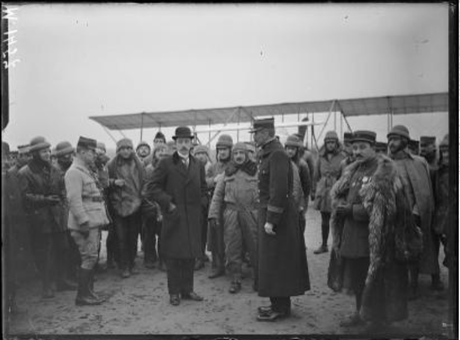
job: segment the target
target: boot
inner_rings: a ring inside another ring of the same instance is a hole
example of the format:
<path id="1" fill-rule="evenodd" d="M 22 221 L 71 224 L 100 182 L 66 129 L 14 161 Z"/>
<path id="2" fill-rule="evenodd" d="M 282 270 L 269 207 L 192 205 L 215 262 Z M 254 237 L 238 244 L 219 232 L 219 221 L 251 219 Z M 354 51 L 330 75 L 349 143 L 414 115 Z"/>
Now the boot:
<path id="1" fill-rule="evenodd" d="M 75 301 L 76 305 L 80 306 L 85 305 L 100 305 L 102 301 L 94 299 L 91 295 L 89 291 L 89 282 L 91 278 L 91 270 L 81 268 L 79 275 L 79 283 L 77 296 Z"/>
<path id="2" fill-rule="evenodd" d="M 241 282 L 239 281 L 232 281 L 229 289 L 229 293 L 234 294 L 238 293 L 241 289 Z"/>
<path id="3" fill-rule="evenodd" d="M 90 277 L 88 281 L 88 290 L 89 294 L 92 298 L 101 302 L 101 304 L 104 300 L 104 299 L 98 296 L 94 291 L 94 282 L 96 281 L 94 277 L 95 275 L 95 271 L 93 268 L 90 273 Z"/>

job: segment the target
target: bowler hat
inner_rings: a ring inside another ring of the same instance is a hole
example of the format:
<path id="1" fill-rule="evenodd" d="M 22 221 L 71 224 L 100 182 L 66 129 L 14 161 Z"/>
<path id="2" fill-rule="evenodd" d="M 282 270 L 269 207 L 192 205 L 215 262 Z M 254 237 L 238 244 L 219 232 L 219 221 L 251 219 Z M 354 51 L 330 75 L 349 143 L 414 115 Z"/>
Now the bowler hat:
<path id="1" fill-rule="evenodd" d="M 338 141 L 338 136 L 336 132 L 334 131 L 328 131 L 325 136 L 324 141 L 330 140 L 334 140 Z"/>
<path id="2" fill-rule="evenodd" d="M 301 140 L 295 135 L 292 135 L 288 136 L 285 143 L 285 147 L 289 146 L 294 147 L 301 147 L 302 145 Z"/>
<path id="3" fill-rule="evenodd" d="M 33 152 L 48 148 L 52 145 L 46 141 L 44 137 L 40 136 L 37 136 L 32 139 L 30 143 L 30 152 Z"/>
<path id="4" fill-rule="evenodd" d="M 436 137 L 432 136 L 421 136 L 420 139 L 420 144 L 423 145 L 431 145 L 436 143 Z"/>
<path id="5" fill-rule="evenodd" d="M 393 135 L 394 135 L 406 138 L 409 140 L 410 140 L 409 130 L 405 126 L 401 125 L 395 125 L 387 135 L 387 138 L 389 138 Z"/>
<path id="6" fill-rule="evenodd" d="M 73 153 L 75 150 L 69 142 L 65 141 L 64 141 L 62 142 L 61 142 L 56 145 L 54 154 L 58 157 Z"/>
<path id="7" fill-rule="evenodd" d="M 370 145 L 374 145 L 376 140 L 376 133 L 372 131 L 364 130 L 358 130 L 353 133 L 353 137 L 351 141 L 352 143 L 359 142 L 366 142 L 372 144 Z"/>
<path id="8" fill-rule="evenodd" d="M 77 147 L 83 148 L 86 149 L 91 149 L 95 150 L 97 147 L 97 141 L 94 139 L 89 138 L 80 136 L 78 141 L 77 143 Z"/>
<path id="9" fill-rule="evenodd" d="M 248 132 L 250 133 L 254 133 L 259 131 L 263 129 L 274 129 L 274 118 L 267 118 L 265 119 L 255 119 L 253 122 L 253 128 Z"/>
<path id="10" fill-rule="evenodd" d="M 175 140 L 179 138 L 189 138 L 191 139 L 195 137 L 193 136 L 190 128 L 189 127 L 181 126 L 182 127 L 177 127 L 175 131 L 175 135 L 172 138 Z"/>
<path id="11" fill-rule="evenodd" d="M 232 148 L 233 144 L 233 140 L 231 136 L 227 134 L 224 134 L 220 135 L 218 140 L 216 144 L 216 148 L 226 147 L 231 148 Z"/>

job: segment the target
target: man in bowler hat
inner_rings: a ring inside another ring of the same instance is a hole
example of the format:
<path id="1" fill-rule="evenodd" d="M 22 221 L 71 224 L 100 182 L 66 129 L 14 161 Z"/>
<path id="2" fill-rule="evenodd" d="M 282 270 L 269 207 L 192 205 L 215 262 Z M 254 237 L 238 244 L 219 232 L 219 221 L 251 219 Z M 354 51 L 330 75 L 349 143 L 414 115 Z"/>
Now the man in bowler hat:
<path id="1" fill-rule="evenodd" d="M 202 220 L 202 209 L 207 203 L 207 188 L 205 177 L 204 165 L 190 154 L 193 136 L 189 127 L 178 127 L 173 138 L 176 145 L 176 151 L 171 155 L 161 159 L 152 176 L 146 183 L 145 194 L 147 199 L 154 200 L 160 205 L 163 216 L 163 224 L 161 233 L 162 245 L 160 252 L 166 262 L 167 268 L 168 289 L 170 296 L 170 303 L 175 306 L 179 305 L 182 299 L 200 301 L 204 299 L 194 292 L 194 269 L 195 259 L 202 256 L 201 236 Z"/>

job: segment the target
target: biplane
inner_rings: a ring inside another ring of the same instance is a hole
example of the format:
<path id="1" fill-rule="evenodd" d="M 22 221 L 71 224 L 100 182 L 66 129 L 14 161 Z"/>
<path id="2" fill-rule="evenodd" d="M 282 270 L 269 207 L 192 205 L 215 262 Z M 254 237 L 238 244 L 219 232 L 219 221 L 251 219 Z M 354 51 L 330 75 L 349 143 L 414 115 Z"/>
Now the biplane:
<path id="1" fill-rule="evenodd" d="M 211 141 L 223 131 L 237 131 L 239 140 L 239 131 L 249 129 L 253 120 L 259 118 L 281 116 L 281 122 L 274 123 L 277 128 L 297 126 L 301 135 L 307 140 L 311 139 L 311 145 L 318 145 L 316 141 L 320 139 L 329 120 L 333 116 L 335 127 L 338 113 L 341 123 L 345 122 L 347 130 L 351 132 L 352 128 L 346 119 L 354 116 L 375 115 L 387 115 L 387 130 L 391 130 L 394 115 L 417 113 L 442 112 L 448 112 L 448 92 L 441 93 L 417 94 L 347 99 L 337 99 L 261 105 L 198 109 L 175 111 L 141 112 L 142 113 L 96 116 L 88 117 L 100 124 L 115 142 L 115 140 L 108 130 L 117 130 L 140 129 L 140 140 L 142 140 L 144 128 L 155 128 L 176 127 L 182 125 L 191 126 L 197 138 L 203 133 L 208 134 L 208 140 L 206 144 L 210 145 Z M 322 122 L 315 121 L 315 113 L 328 113 L 326 121 Z M 285 123 L 284 118 L 289 115 L 297 118 L 293 121 Z M 314 126 L 323 125 L 317 137 L 315 127 Z"/>

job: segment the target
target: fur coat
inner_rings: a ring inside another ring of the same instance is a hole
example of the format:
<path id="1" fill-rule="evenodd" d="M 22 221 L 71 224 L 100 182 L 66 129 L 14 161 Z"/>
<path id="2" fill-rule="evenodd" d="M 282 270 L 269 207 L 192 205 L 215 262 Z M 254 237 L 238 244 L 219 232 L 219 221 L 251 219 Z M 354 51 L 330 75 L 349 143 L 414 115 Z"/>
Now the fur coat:
<path id="1" fill-rule="evenodd" d="M 421 236 L 417 231 L 405 198 L 402 184 L 393 161 L 384 155 L 377 155 L 377 169 L 368 182 L 364 184 L 358 193 L 369 216 L 369 266 L 362 298 L 361 317 L 365 320 L 380 320 L 385 319 L 389 321 L 401 320 L 407 318 L 407 262 L 413 257 L 420 254 Z M 344 224 L 344 218 L 336 215 L 336 206 L 346 200 L 354 172 L 359 167 L 359 163 L 354 163 L 347 167 L 341 178 L 336 182 L 331 191 L 332 204 L 331 229 L 333 245 L 328 273 L 328 286 L 335 291 L 340 291 L 343 287 L 343 260 L 340 256 L 341 237 Z"/>

